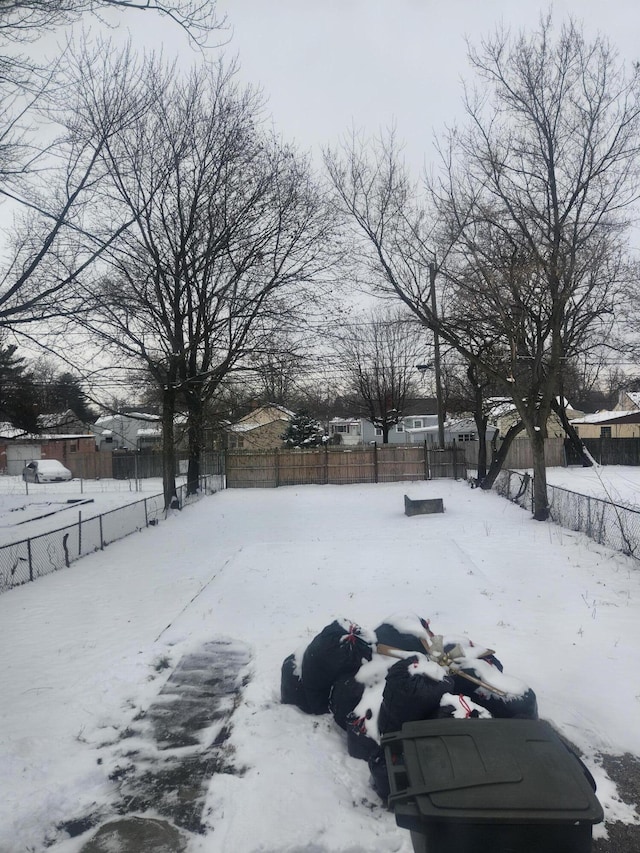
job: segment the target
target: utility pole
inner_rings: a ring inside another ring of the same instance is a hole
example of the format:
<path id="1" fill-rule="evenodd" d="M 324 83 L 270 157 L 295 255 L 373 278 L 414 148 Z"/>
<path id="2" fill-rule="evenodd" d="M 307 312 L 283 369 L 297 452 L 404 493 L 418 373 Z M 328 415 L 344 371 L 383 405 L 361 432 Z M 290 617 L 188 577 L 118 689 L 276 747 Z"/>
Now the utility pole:
<path id="1" fill-rule="evenodd" d="M 431 310 L 434 321 L 434 367 L 437 407 L 438 429 L 438 444 L 440 449 L 444 449 L 444 406 L 441 376 L 440 347 L 438 331 L 436 329 L 438 319 L 435 287 L 436 269 L 436 264 L 432 261 L 429 265 L 429 274 L 431 305 Z"/>

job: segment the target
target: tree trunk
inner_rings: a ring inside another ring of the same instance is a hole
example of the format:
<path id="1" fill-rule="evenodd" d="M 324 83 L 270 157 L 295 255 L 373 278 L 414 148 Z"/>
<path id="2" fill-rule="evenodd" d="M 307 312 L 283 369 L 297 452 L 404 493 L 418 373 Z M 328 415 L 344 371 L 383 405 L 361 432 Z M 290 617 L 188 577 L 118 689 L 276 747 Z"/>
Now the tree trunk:
<path id="1" fill-rule="evenodd" d="M 479 483 L 487 476 L 487 452 L 486 429 L 488 420 L 488 416 L 478 415 L 477 412 L 474 417 L 478 431 L 477 477 Z"/>
<path id="2" fill-rule="evenodd" d="M 192 495 L 197 493 L 199 487 L 202 445 L 202 425 L 203 421 L 202 400 L 199 395 L 188 398 L 188 459 L 187 482 L 187 494 Z"/>
<path id="3" fill-rule="evenodd" d="M 175 477 L 176 463 L 174 428 L 175 390 L 173 386 L 168 385 L 163 388 L 162 403 L 162 410 L 163 486 L 165 511 L 178 505 Z"/>
<path id="4" fill-rule="evenodd" d="M 568 419 L 564 405 L 556 399 L 551 402 L 551 407 L 560 419 L 566 434 L 571 445 L 577 453 L 582 463 L 583 467 L 593 467 L 593 460 L 590 456 L 585 446 L 579 437 L 577 432 Z"/>
<path id="5" fill-rule="evenodd" d="M 493 453 L 491 464 L 487 474 L 479 483 L 480 488 L 484 490 L 490 490 L 493 486 L 498 475 L 502 469 L 511 444 L 517 435 L 524 429 L 524 425 L 521 421 L 510 427 L 499 449 Z"/>
<path id="6" fill-rule="evenodd" d="M 534 507 L 533 516 L 534 520 L 545 521 L 549 518 L 549 511 L 547 491 L 545 450 L 544 435 L 542 430 L 534 428 L 529 435 L 533 456 L 533 471 L 534 481 L 533 485 L 534 503 Z"/>

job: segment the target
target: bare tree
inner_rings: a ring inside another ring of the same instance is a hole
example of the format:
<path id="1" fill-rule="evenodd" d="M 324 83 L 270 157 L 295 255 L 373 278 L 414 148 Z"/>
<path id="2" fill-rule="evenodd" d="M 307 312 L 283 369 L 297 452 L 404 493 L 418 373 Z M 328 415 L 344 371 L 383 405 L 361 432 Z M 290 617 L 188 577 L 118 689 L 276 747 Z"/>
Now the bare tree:
<path id="1" fill-rule="evenodd" d="M 388 443 L 390 430 L 402 419 L 407 399 L 416 395 L 417 375 L 416 363 L 420 361 L 419 354 L 422 350 L 423 329 L 406 312 L 385 308 L 348 325 L 336 346 L 337 354 L 343 365 L 353 405 L 377 428 L 381 430 L 383 445 Z"/>
<path id="2" fill-rule="evenodd" d="M 44 69 L 28 55 L 19 55 L 11 42 L 36 41 L 46 29 L 77 21 L 85 14 L 97 15 L 104 9 L 151 11 L 171 19 L 199 44 L 220 25 L 215 15 L 215 3 L 181 0 L 172 3 L 120 0 L 9 0 L 0 4 L 0 200 L 11 203 L 21 219 L 18 228 L 6 228 L 8 259 L 0 272 L 0 326 L 28 335 L 33 320 L 45 320 L 59 314 L 55 303 L 60 292 L 98 258 L 117 233 L 88 233 L 83 224 L 83 208 L 95 192 L 96 167 L 102 150 L 117 127 L 103 123 L 99 137 L 88 140 L 74 127 L 62 130 L 60 100 L 67 109 L 75 92 L 66 86 L 62 56 Z M 130 118 L 123 109 L 117 119 L 121 124 Z M 100 44 L 97 50 L 109 50 L 108 45 Z M 121 229 L 131 223 L 120 222 Z"/>
<path id="3" fill-rule="evenodd" d="M 141 85 L 150 106 L 99 152 L 105 177 L 100 216 L 107 214 L 112 222 L 135 220 L 110 247 L 106 274 L 83 282 L 84 323 L 123 359 L 146 370 L 162 393 L 165 498 L 169 506 L 175 494 L 173 425 L 175 409 L 185 407 L 188 420 L 189 456 L 189 490 L 197 490 L 205 405 L 231 370 L 248 367 L 253 350 L 266 351 L 278 319 L 314 298 L 306 284 L 317 279 L 327 265 L 327 244 L 331 226 L 322 195 L 314 184 L 306 160 L 259 128 L 261 101 L 252 89 L 240 89 L 232 68 L 205 66 L 184 78 L 156 62 Z M 78 83 L 83 93 L 89 134 L 101 135 L 119 109 L 98 77 L 82 72 Z"/>
<path id="4" fill-rule="evenodd" d="M 99 17 L 104 10 L 154 12 L 171 20 L 186 31 L 193 40 L 204 42 L 211 32 L 221 26 L 216 14 L 216 4 L 210 0 L 175 0 L 171 3 L 158 0 L 4 0 L 0 6 L 0 36 L 15 41 L 23 41 L 38 38 L 41 32 L 78 21 L 83 15 L 90 14 Z"/>
<path id="5" fill-rule="evenodd" d="M 628 275 L 624 251 L 625 209 L 636 199 L 639 111 L 637 69 L 628 80 L 603 37 L 588 45 L 578 27 L 569 21 L 555 36 L 550 18 L 545 18 L 534 35 L 498 33 L 469 54 L 482 91 L 465 96 L 469 126 L 451 132 L 441 150 L 445 169 L 440 181 L 430 183 L 440 241 L 426 227 L 392 144 L 383 145 L 372 165 L 361 152 L 350 149 L 344 157 L 329 156 L 329 169 L 341 200 L 367 238 L 388 288 L 403 300 L 421 320 L 512 397 L 534 451 L 535 519 L 548 518 L 544 446 L 547 418 L 559 393 L 564 363 L 601 339 L 613 315 L 617 291 Z M 440 312 L 434 314 L 426 269 L 437 245 L 447 244 L 446 256 L 440 258 Z"/>

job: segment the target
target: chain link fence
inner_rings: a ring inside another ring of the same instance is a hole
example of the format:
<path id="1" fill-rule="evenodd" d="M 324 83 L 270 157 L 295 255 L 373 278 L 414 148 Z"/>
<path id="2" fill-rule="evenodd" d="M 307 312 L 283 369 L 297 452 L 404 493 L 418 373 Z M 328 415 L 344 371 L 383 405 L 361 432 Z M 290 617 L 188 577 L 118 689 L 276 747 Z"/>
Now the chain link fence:
<path id="1" fill-rule="evenodd" d="M 158 494 L 93 517 L 82 518 L 81 513 L 77 522 L 0 548 L 0 593 L 68 566 L 73 562 L 135 532 L 156 524 L 166 517 L 163 494 Z M 177 486 L 178 504 L 181 508 L 223 488 L 221 478 L 214 476 L 202 476 L 198 493 L 188 495 L 186 485 Z"/>
<path id="2" fill-rule="evenodd" d="M 547 490 L 551 519 L 562 527 L 575 531 L 584 533 L 596 542 L 640 560 L 640 510 L 598 498 L 574 492 L 561 487 L 548 485 Z M 505 470 L 500 473 L 494 488 L 502 496 L 533 512 L 533 479 L 531 474 Z"/>

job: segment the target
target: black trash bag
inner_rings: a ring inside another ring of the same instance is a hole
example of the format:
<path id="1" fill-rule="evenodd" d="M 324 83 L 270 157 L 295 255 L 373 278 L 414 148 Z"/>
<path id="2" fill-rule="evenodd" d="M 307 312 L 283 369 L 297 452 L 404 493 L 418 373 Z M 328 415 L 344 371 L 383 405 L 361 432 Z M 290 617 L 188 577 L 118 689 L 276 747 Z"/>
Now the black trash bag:
<path id="1" fill-rule="evenodd" d="M 499 659 L 494 656 L 496 655 L 491 654 L 481 658 L 491 665 L 497 668 L 499 672 L 503 672 L 504 668 L 502 664 Z"/>
<path id="2" fill-rule="evenodd" d="M 300 677 L 294 653 L 286 658 L 282 665 L 281 672 L 281 703 L 297 706 L 303 712 L 309 714 L 322 714 L 328 711 L 326 695 L 324 691 L 315 691 L 307 689 L 303 684 Z"/>
<path id="3" fill-rule="evenodd" d="M 347 730 L 347 718 L 355 708 L 362 698 L 364 691 L 364 684 L 360 683 L 354 676 L 344 678 L 340 678 L 334 684 L 331 690 L 329 701 L 329 707 L 335 721 L 342 729 Z"/>
<path id="4" fill-rule="evenodd" d="M 425 653 L 425 647 L 417 634 L 421 634 L 427 642 L 433 635 L 429 628 L 429 622 L 421 617 L 415 616 L 415 626 L 416 634 L 408 632 L 402 629 L 413 619 L 402 618 L 395 622 L 392 616 L 376 628 L 375 632 L 378 643 L 411 652 Z"/>
<path id="5" fill-rule="evenodd" d="M 291 654 L 284 660 L 281 670 L 281 702 L 284 704 L 291 704 L 296 706 L 307 713 L 305 691 L 298 673 L 295 658 L 295 654 Z"/>
<path id="6" fill-rule="evenodd" d="M 437 712 L 442 698 L 445 693 L 455 692 L 454 679 L 447 675 L 437 681 L 421 669 L 426 665 L 437 668 L 437 664 L 430 663 L 415 655 L 392 665 L 387 674 L 378 723 L 378 727 L 381 734 L 400 731 L 405 722 L 428 719 Z"/>
<path id="7" fill-rule="evenodd" d="M 487 686 L 478 685 L 465 678 L 459 673 L 454 674 L 455 689 L 451 692 L 462 694 L 468 697 L 476 704 L 486 709 L 494 718 L 538 719 L 537 699 L 534 691 L 521 681 L 511 678 L 506 682 L 505 677 L 497 678 L 488 662 L 479 660 L 466 663 L 460 667 L 461 672 L 483 681 Z M 491 685 L 506 693 L 504 695 L 491 691 Z M 502 670 L 498 672 L 502 677 Z"/>
<path id="8" fill-rule="evenodd" d="M 432 715 L 431 719 L 457 718 L 461 719 L 478 718 L 488 718 L 492 715 L 484 708 L 476 706 L 469 697 L 462 694 L 455 695 L 451 694 L 445 694 L 441 700 L 440 705 L 436 712 Z"/>
<path id="9" fill-rule="evenodd" d="M 367 728 L 367 720 L 372 718 L 372 711 L 369 709 L 364 717 L 359 717 L 352 713 L 347 719 L 347 746 L 348 754 L 352 757 L 368 761 L 369 759 L 379 747 L 378 742 L 368 735 Z"/>
<path id="10" fill-rule="evenodd" d="M 388 778 L 384 747 L 378 746 L 376 750 L 371 754 L 368 760 L 368 764 L 371 776 L 371 786 L 381 799 L 386 803 L 390 793 L 390 784 Z"/>
<path id="11" fill-rule="evenodd" d="M 353 675 L 361 666 L 363 659 L 371 660 L 373 652 L 374 638 L 369 639 L 357 624 L 335 620 L 311 641 L 303 654 L 301 679 L 307 693 L 312 694 L 314 713 L 323 713 L 329 711 L 329 697 L 332 686 L 339 678 Z"/>
<path id="12" fill-rule="evenodd" d="M 523 695 L 513 695 L 501 696 L 494 694 L 488 694 L 481 688 L 477 688 L 475 692 L 466 694 L 473 702 L 489 711 L 492 717 L 499 718 L 526 719 L 537 720 L 538 716 L 537 698 L 533 690 L 528 688 Z"/>

